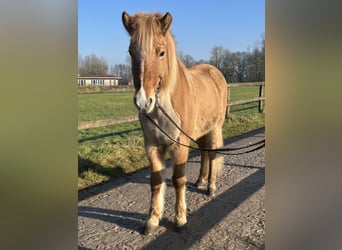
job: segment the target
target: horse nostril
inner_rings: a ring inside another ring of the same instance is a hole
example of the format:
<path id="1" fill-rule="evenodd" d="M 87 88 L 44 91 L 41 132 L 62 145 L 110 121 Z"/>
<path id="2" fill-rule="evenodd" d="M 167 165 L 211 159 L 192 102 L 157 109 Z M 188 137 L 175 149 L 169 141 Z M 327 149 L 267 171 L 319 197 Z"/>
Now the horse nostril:
<path id="1" fill-rule="evenodd" d="M 154 99 L 150 98 L 150 106 L 152 104 L 153 100 Z"/>

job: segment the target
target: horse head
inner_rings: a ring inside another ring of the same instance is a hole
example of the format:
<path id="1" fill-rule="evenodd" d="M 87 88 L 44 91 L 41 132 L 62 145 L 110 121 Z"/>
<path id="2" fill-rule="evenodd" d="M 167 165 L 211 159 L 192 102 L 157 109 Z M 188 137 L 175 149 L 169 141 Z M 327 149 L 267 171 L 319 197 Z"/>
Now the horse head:
<path id="1" fill-rule="evenodd" d="M 169 12 L 164 15 L 157 13 L 150 15 L 139 13 L 131 17 L 128 13 L 124 12 L 122 14 L 122 21 L 124 26 L 131 38 L 129 48 L 129 53 L 131 57 L 132 69 L 135 90 L 134 103 L 139 111 L 146 113 L 150 113 L 154 109 L 156 101 L 156 93 L 162 80 L 167 76 L 170 65 L 170 60 L 169 59 L 174 49 L 174 45 L 169 42 L 171 34 L 169 31 L 172 21 L 172 17 Z"/>

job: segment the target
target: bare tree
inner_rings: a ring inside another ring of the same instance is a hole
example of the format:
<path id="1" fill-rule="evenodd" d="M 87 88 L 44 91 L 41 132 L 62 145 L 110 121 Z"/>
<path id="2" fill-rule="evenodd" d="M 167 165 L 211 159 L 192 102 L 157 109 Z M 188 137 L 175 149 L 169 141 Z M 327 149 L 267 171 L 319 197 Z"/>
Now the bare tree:
<path id="1" fill-rule="evenodd" d="M 247 63 L 248 54 L 245 52 L 237 52 L 235 53 L 236 67 L 236 77 L 235 82 L 244 82 L 246 79 L 247 75 L 247 71 L 248 61 Z"/>
<path id="2" fill-rule="evenodd" d="M 208 64 L 210 63 L 206 60 L 202 59 L 198 60 L 196 60 L 194 64 Z"/>
<path id="3" fill-rule="evenodd" d="M 211 51 L 211 56 L 209 62 L 216 67 L 222 71 L 223 69 L 223 63 L 225 55 L 225 49 L 221 46 L 214 46 Z"/>
<path id="4" fill-rule="evenodd" d="M 211 52 L 209 63 L 217 67 L 223 74 L 228 82 L 234 82 L 257 81 L 265 81 L 265 40 L 262 36 L 261 42 L 256 43 L 252 52 L 231 52 L 227 49 L 225 49 L 221 46 L 214 46 Z"/>
<path id="5" fill-rule="evenodd" d="M 111 74 L 113 74 L 122 77 L 121 82 L 121 84 L 125 85 L 129 84 L 129 83 L 132 79 L 131 66 L 127 64 L 117 64 L 111 67 Z"/>
<path id="6" fill-rule="evenodd" d="M 192 65 L 196 64 L 196 62 L 194 58 L 190 55 L 189 54 L 185 54 L 181 51 L 178 51 L 177 56 L 178 54 L 179 59 L 183 62 L 186 67 L 188 67 Z"/>
<path id="7" fill-rule="evenodd" d="M 81 55 L 79 55 L 79 74 L 82 75 L 95 75 L 93 76 L 100 75 L 104 75 L 108 73 L 108 65 L 106 61 L 103 57 L 99 57 L 94 54 L 90 54 L 92 55 L 85 56 L 83 59 Z"/>
<path id="8" fill-rule="evenodd" d="M 262 51 L 262 49 L 259 49 L 256 45 L 255 48 L 254 47 L 253 52 L 250 53 L 248 60 L 248 77 L 249 81 L 263 81 L 264 79 L 265 72 L 263 71 L 265 70 L 264 63 L 264 54 Z"/>
<path id="9" fill-rule="evenodd" d="M 81 54 L 79 54 L 78 57 L 78 74 L 80 71 L 81 65 L 83 65 L 83 58 Z"/>

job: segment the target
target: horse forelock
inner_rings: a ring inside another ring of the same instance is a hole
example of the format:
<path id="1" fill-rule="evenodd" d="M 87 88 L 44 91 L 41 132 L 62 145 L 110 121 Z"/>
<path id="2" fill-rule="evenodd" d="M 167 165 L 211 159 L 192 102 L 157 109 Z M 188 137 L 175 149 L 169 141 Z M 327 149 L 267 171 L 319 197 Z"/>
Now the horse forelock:
<path id="1" fill-rule="evenodd" d="M 134 31 L 131 35 L 131 43 L 136 44 L 138 48 L 144 52 L 144 53 L 149 54 L 152 52 L 154 43 L 157 36 L 163 36 L 167 39 L 167 70 L 163 78 L 163 82 L 166 82 L 168 84 L 168 88 L 172 88 L 175 82 L 176 76 L 177 65 L 177 61 L 175 41 L 170 29 L 164 36 L 161 31 L 159 20 L 164 16 L 160 13 L 154 13 L 150 14 L 142 13 L 136 13 L 135 16 Z"/>
<path id="2" fill-rule="evenodd" d="M 152 49 L 155 36 L 161 33 L 160 29 L 158 26 L 158 19 L 162 17 L 162 13 L 145 14 L 147 13 L 137 13 L 134 17 L 134 22 L 133 26 L 134 26 L 133 32 L 131 35 L 131 42 L 135 44 L 139 47 L 139 49 L 143 50 L 147 53 L 149 53 Z"/>

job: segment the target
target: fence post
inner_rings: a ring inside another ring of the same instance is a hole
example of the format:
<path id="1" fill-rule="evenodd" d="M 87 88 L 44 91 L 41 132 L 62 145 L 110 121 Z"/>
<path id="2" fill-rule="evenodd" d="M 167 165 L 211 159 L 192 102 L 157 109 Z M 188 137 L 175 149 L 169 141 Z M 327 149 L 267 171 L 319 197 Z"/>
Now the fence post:
<path id="1" fill-rule="evenodd" d="M 261 99 L 259 102 L 259 111 L 260 113 L 263 112 L 263 102 Z M 263 85 L 260 85 L 259 88 L 259 97 L 262 97 L 263 95 Z"/>
<path id="2" fill-rule="evenodd" d="M 226 119 L 228 119 L 228 121 L 229 121 L 228 117 L 229 119 L 230 108 L 230 104 L 229 106 L 230 100 L 230 91 L 231 93 L 230 88 L 230 87 L 231 86 L 227 85 L 228 91 L 227 100 L 226 115 Z"/>

